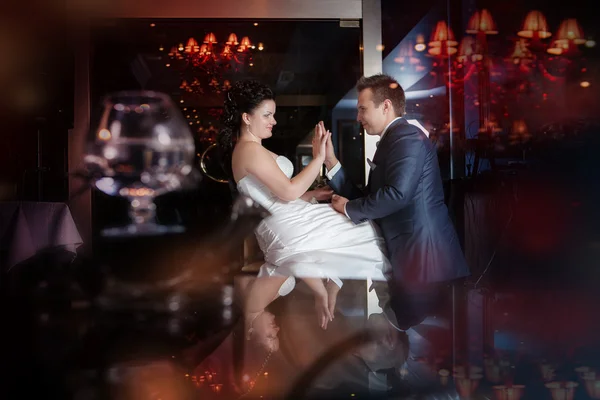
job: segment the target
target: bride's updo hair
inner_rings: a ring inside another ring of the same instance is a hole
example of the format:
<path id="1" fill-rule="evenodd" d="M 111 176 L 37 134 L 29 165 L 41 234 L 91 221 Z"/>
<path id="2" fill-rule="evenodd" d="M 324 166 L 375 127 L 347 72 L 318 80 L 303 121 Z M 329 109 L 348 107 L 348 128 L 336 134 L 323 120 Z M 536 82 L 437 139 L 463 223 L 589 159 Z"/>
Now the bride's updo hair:
<path id="1" fill-rule="evenodd" d="M 231 160 L 232 152 L 239 135 L 242 122 L 242 114 L 245 113 L 251 114 L 264 100 L 274 100 L 274 96 L 272 91 L 267 85 L 255 80 L 246 80 L 237 82 L 225 93 L 224 110 L 221 121 L 222 127 L 217 138 L 218 145 L 222 155 L 222 159 L 224 170 L 228 173 L 230 178 L 232 178 Z"/>

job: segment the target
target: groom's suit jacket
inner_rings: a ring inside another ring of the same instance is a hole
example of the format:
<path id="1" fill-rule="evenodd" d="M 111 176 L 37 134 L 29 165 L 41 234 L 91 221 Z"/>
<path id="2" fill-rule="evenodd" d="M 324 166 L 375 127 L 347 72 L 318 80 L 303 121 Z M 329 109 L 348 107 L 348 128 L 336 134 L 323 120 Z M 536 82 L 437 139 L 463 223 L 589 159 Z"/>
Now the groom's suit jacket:
<path id="1" fill-rule="evenodd" d="M 392 267 L 393 280 L 400 284 L 415 283 L 431 283 L 449 281 L 469 275 L 469 270 L 444 201 L 443 187 L 435 146 L 419 128 L 400 118 L 390 125 L 378 145 L 371 167 L 368 186 L 363 194 L 348 178 L 342 167 L 329 182 L 330 187 L 337 193 L 351 200 L 346 205 L 346 213 L 355 224 L 370 220 L 375 221 L 382 230 Z"/>

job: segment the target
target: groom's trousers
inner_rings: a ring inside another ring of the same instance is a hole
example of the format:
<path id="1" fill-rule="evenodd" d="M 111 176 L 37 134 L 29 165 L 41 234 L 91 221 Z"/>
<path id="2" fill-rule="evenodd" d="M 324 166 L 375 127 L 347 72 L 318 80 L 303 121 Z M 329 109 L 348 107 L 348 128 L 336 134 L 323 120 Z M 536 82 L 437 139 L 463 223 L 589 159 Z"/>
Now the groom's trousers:
<path id="1" fill-rule="evenodd" d="M 447 282 L 440 282 L 424 284 L 418 284 L 402 285 L 392 281 L 388 283 L 380 282 L 374 282 L 373 286 L 379 299 L 379 305 L 387 316 L 393 322 L 394 316 L 398 328 L 402 330 L 406 330 L 421 323 L 429 316 L 435 314 L 438 308 L 440 299 L 443 293 L 443 289 L 447 286 Z M 392 311 L 394 315 L 390 317 L 389 312 Z"/>

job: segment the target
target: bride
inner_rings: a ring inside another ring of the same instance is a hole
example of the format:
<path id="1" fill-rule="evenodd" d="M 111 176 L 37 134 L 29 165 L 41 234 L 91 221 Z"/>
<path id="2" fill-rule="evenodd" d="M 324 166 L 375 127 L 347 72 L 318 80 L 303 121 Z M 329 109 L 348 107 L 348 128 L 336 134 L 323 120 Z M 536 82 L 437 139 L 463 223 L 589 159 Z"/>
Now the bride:
<path id="1" fill-rule="evenodd" d="M 324 188 L 313 191 L 307 191 L 319 174 L 325 158 L 326 143 L 332 133 L 326 131 L 322 122 L 316 125 L 313 141 L 313 160 L 293 178 L 293 163 L 286 157 L 272 153 L 262 145 L 262 140 L 270 138 L 276 122 L 275 118 L 276 106 L 273 93 L 267 86 L 257 81 L 238 81 L 227 93 L 224 105 L 223 128 L 219 134 L 219 146 L 225 157 L 225 164 L 236 183 L 238 191 L 250 197 L 270 212 L 270 216 L 264 219 L 255 231 L 258 242 L 265 259 L 254 286 L 271 285 L 275 282 L 278 287 L 278 295 L 285 296 L 295 287 L 295 277 L 302 279 L 315 292 L 315 305 L 320 325 L 324 330 L 333 318 L 337 293 L 342 285 L 341 279 L 361 279 L 384 280 L 391 266 L 384 253 L 385 245 L 374 224 L 369 221 L 356 225 L 349 219 L 338 213 L 328 204 L 314 204 L 313 198 L 319 201 L 328 200 L 332 194 L 331 190 Z M 259 279 L 267 276 L 276 279 Z"/>

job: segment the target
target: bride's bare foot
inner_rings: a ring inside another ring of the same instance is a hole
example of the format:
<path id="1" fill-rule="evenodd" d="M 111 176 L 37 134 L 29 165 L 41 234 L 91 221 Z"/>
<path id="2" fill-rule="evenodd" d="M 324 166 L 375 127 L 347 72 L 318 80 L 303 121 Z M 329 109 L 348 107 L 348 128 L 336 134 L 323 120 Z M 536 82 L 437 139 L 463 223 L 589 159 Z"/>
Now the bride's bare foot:
<path id="1" fill-rule="evenodd" d="M 328 297 L 326 293 L 324 293 L 320 295 L 315 294 L 315 308 L 319 325 L 322 329 L 326 330 L 328 323 L 333 319 L 329 311 L 328 304 Z"/>
<path id="2" fill-rule="evenodd" d="M 332 317 L 329 310 L 328 293 L 325 284 L 322 279 L 318 278 L 301 278 L 308 286 L 312 290 L 314 294 L 315 302 L 315 307 L 319 324 L 322 329 L 326 329 L 328 322 L 332 320 Z"/>
<path id="3" fill-rule="evenodd" d="M 336 317 L 334 315 L 337 298 L 337 296 L 340 290 L 340 288 L 334 281 L 330 279 L 326 284 L 326 289 L 328 297 L 328 309 L 332 319 Z"/>

